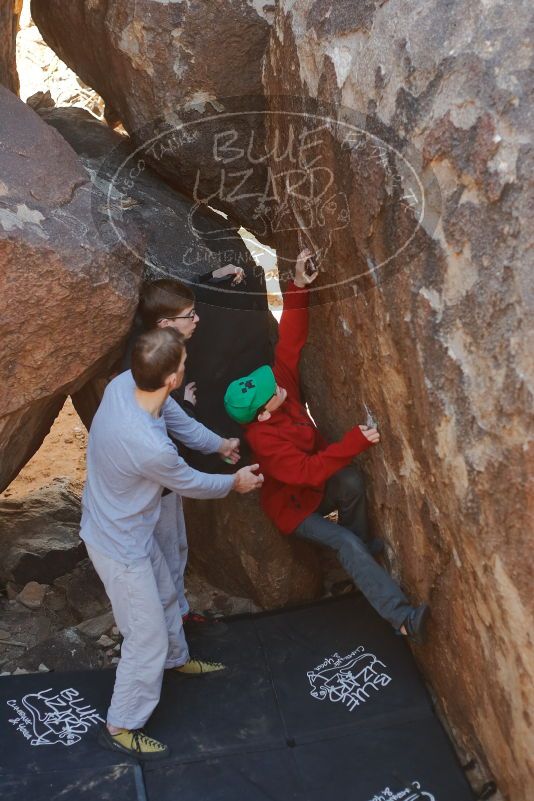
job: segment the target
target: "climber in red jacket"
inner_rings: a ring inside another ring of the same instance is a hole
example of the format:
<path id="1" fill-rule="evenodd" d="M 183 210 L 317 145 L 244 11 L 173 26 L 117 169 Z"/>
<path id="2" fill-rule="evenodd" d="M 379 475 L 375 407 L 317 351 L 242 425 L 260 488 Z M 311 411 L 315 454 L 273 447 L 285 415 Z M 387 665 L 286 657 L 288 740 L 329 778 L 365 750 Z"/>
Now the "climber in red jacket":
<path id="1" fill-rule="evenodd" d="M 301 398 L 299 371 L 300 353 L 307 340 L 308 328 L 309 286 L 317 276 L 317 272 L 310 273 L 305 269 L 311 252 L 305 249 L 297 257 L 294 280 L 287 288 L 273 367 L 265 365 L 246 376 L 231 383 L 225 395 L 225 408 L 231 418 L 245 425 L 245 435 L 264 476 L 261 498 L 263 510 L 283 534 L 292 534 L 334 549 L 342 565 L 379 614 L 390 622 L 397 631 L 417 641 L 422 641 L 428 610 L 425 604 L 414 608 L 391 577 L 372 557 L 380 541 L 368 539 L 364 489 L 361 475 L 351 463 L 354 457 L 379 442 L 380 436 L 376 428 L 359 425 L 351 429 L 338 442 L 327 444 L 308 414 Z M 338 510 L 338 524 L 323 517 L 334 510 Z"/>

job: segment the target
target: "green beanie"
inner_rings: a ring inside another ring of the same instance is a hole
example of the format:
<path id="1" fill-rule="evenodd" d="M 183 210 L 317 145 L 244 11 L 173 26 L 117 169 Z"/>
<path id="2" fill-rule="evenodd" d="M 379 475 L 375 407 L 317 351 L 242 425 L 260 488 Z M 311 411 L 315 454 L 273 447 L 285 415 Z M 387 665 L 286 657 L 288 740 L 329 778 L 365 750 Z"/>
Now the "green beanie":
<path id="1" fill-rule="evenodd" d="M 276 392 L 276 380 L 270 366 L 264 365 L 246 376 L 232 382 L 228 387 L 224 397 L 224 403 L 227 414 L 234 420 L 242 424 L 250 423 L 254 420 L 259 409 L 271 399 Z"/>

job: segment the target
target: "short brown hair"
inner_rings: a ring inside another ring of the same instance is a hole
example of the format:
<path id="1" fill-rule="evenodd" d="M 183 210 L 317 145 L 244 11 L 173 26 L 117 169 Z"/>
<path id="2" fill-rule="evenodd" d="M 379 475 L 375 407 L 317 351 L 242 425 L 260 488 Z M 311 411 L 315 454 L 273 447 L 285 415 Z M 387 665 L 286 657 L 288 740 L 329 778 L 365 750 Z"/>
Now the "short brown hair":
<path id="1" fill-rule="evenodd" d="M 164 386 L 165 379 L 172 373 L 176 371 L 180 365 L 185 348 L 185 342 L 181 334 L 170 326 L 162 329 L 157 328 L 142 334 L 135 341 L 132 353 L 131 369 L 133 377 L 138 388 L 145 391 L 155 391 Z"/>
<path id="2" fill-rule="evenodd" d="M 144 327 L 148 329 L 155 328 L 159 320 L 176 316 L 195 303 L 195 297 L 193 291 L 187 286 L 178 280 L 170 278 L 166 278 L 145 283 L 140 296 L 139 311 Z"/>

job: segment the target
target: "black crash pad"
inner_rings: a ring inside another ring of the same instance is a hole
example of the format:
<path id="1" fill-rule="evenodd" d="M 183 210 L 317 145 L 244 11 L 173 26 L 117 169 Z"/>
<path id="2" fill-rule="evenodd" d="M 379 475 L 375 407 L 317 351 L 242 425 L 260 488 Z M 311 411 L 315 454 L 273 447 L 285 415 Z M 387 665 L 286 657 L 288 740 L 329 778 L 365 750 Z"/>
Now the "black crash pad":
<path id="1" fill-rule="evenodd" d="M 0 776 L 1 801 L 58 801 L 74 799 L 81 801 L 147 801 L 142 771 L 139 765 L 119 765 L 101 770 L 91 769 L 45 771 L 41 773 L 18 776 Z"/>
<path id="2" fill-rule="evenodd" d="M 123 798 L 152 801 L 300 801 L 323 801 L 340 797 L 350 801 L 471 801 L 473 796 L 433 708 L 406 643 L 381 620 L 360 595 L 275 613 L 230 620 L 198 632 L 189 642 L 194 653 L 227 663 L 226 672 L 193 679 L 169 673 L 164 678 L 162 699 L 146 729 L 172 747 L 169 759 L 139 767 L 136 761 L 99 748 L 96 739 L 100 718 L 104 718 L 114 679 L 114 671 L 37 674 L 0 678 L 0 797 L 12 801 L 71 801 L 87 798 L 96 801 Z"/>

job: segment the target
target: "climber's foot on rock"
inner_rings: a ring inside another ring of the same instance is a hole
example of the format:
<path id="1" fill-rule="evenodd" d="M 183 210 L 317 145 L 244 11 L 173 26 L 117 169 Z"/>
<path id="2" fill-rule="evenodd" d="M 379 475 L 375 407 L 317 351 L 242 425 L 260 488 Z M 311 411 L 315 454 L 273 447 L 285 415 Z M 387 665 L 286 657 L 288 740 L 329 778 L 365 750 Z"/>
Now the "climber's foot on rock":
<path id="1" fill-rule="evenodd" d="M 384 541 L 378 538 L 373 538 L 367 543 L 367 547 L 372 556 L 377 556 L 383 553 L 385 549 Z"/>
<path id="2" fill-rule="evenodd" d="M 414 608 L 407 617 L 404 623 L 399 630 L 402 635 L 407 637 L 415 643 L 420 644 L 424 642 L 426 635 L 426 628 L 430 611 L 427 603 Z"/>

